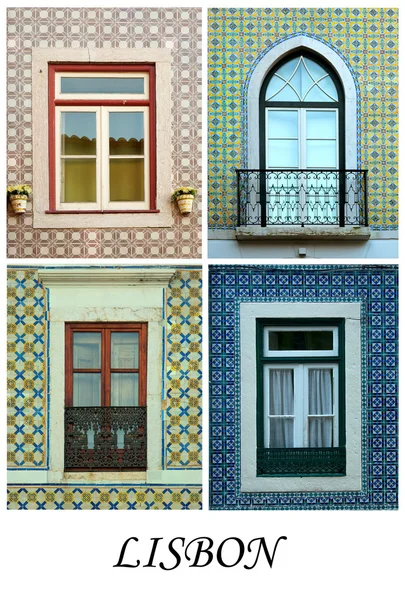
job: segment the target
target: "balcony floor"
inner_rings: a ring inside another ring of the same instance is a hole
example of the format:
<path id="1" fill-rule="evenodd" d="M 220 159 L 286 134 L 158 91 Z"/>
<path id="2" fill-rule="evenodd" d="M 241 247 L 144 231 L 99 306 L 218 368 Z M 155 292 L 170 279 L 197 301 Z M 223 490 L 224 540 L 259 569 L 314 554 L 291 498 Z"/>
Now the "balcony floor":
<path id="1" fill-rule="evenodd" d="M 243 226 L 235 228 L 235 236 L 238 241 L 248 241 L 272 239 L 279 241 L 282 240 L 330 240 L 365 241 L 370 238 L 371 232 L 369 227 L 357 226 L 347 226 L 343 227 L 323 225 L 311 226 L 312 225 L 298 226 L 291 226 L 287 225 L 262 227 L 256 225 L 252 226 Z"/>

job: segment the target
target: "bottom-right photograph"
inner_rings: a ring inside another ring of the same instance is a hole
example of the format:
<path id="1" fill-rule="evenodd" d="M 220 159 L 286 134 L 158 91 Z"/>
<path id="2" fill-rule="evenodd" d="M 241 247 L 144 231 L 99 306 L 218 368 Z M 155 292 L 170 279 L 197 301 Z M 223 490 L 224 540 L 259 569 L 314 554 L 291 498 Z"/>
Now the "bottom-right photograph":
<path id="1" fill-rule="evenodd" d="M 359 265 L 209 265 L 210 409 L 210 508 L 215 510 L 398 509 L 398 269 L 396 265 L 365 264 Z"/>

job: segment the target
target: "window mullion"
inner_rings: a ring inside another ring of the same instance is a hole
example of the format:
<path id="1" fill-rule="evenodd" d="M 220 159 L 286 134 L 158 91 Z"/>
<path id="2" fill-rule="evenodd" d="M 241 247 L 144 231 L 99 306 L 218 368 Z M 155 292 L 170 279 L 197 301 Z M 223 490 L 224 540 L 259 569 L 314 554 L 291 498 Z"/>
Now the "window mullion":
<path id="1" fill-rule="evenodd" d="M 294 423 L 294 447 L 298 448 L 303 447 L 304 443 L 304 403 L 302 400 L 302 392 L 300 391 L 304 389 L 303 373 L 304 369 L 304 365 L 296 365 L 293 367 L 294 371 L 294 416 L 295 414 Z"/>
<path id="2" fill-rule="evenodd" d="M 110 178 L 109 159 L 109 110 L 108 106 L 100 106 L 101 116 L 101 133 L 100 137 L 101 155 L 101 211 L 108 209 L 109 197 L 109 182 Z"/>

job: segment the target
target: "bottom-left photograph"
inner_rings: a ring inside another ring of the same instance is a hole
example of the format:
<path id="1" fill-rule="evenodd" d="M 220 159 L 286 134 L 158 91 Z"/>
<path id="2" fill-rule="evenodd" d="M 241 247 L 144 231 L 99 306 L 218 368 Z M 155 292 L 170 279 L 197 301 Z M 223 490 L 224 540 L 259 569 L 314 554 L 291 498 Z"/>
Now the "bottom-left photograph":
<path id="1" fill-rule="evenodd" d="M 202 506 L 202 274 L 199 266 L 36 266 L 12 265 L 8 268 L 7 340 L 8 397 L 7 401 L 8 457 L 8 509 L 109 510 L 150 509 L 200 510 Z"/>

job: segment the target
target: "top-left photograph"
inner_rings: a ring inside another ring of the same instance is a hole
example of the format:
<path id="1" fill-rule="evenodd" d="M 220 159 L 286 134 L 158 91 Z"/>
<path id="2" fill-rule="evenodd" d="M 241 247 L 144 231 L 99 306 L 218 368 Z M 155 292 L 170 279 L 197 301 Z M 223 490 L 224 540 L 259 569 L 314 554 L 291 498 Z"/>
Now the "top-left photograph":
<path id="1" fill-rule="evenodd" d="M 11 258 L 201 258 L 201 8 L 8 8 L 7 13 L 7 232 L 8 236 L 7 255 Z"/>

